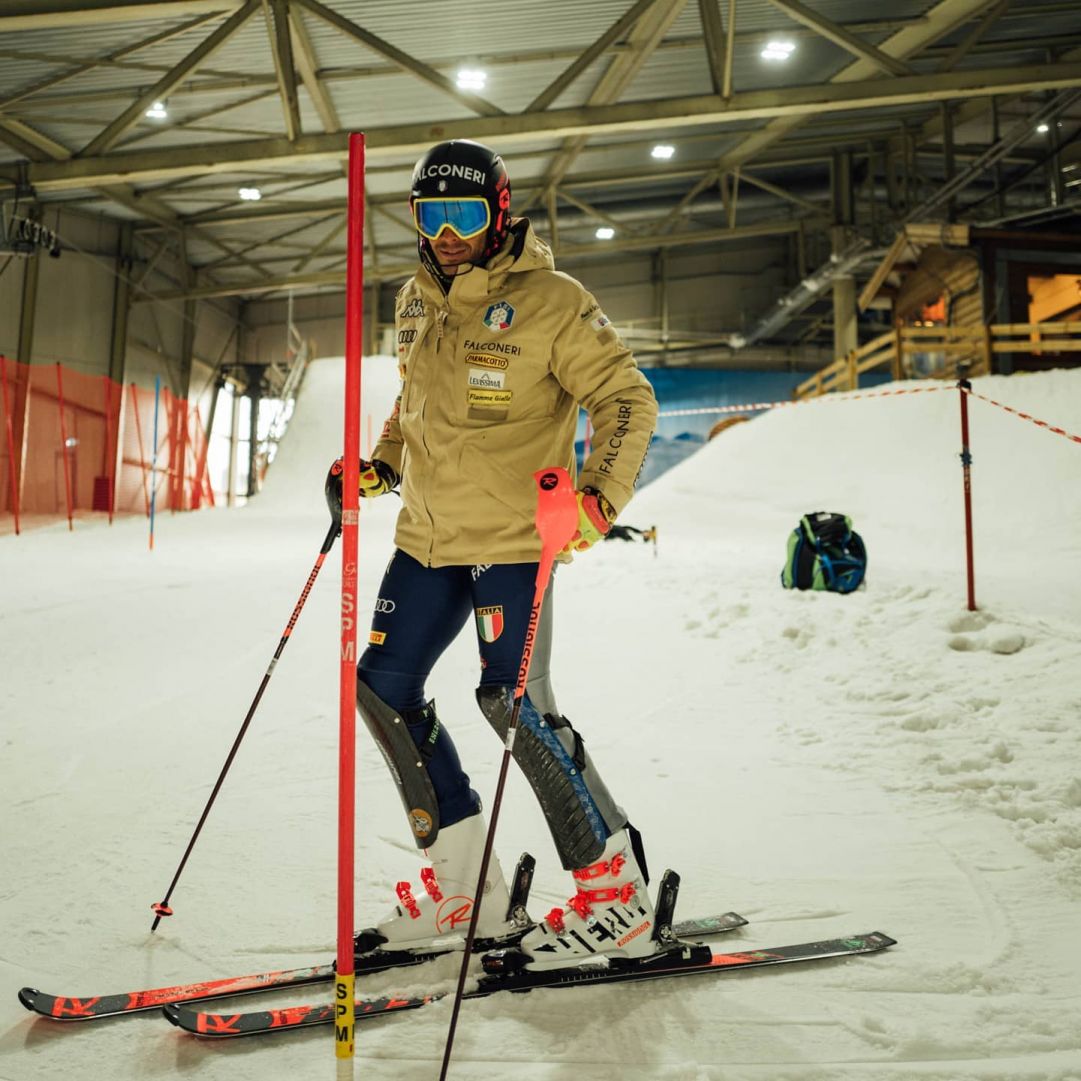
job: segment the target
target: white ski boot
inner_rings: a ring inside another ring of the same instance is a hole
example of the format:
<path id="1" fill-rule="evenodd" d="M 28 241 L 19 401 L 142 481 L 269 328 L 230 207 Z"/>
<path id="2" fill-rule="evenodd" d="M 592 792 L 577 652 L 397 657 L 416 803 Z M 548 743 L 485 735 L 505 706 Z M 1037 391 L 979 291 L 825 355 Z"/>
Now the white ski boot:
<path id="1" fill-rule="evenodd" d="M 598 862 L 572 872 L 578 887 L 578 893 L 568 901 L 566 909 L 554 908 L 539 925 L 524 936 L 518 949 L 529 958 L 524 968 L 535 970 L 577 966 L 584 961 L 606 958 L 635 959 L 655 954 L 659 947 L 653 936 L 655 921 L 654 907 L 649 897 L 644 876 L 638 864 L 628 830 L 624 828 L 611 835 Z"/>
<path id="2" fill-rule="evenodd" d="M 375 928 L 360 932 L 355 939 L 356 952 L 365 953 L 377 948 L 386 951 L 461 948 L 467 934 L 487 832 L 484 814 L 478 813 L 439 831 L 436 841 L 425 852 L 432 865 L 421 870 L 419 887 L 415 889 L 410 882 L 398 882 L 396 889 L 399 903 Z M 485 946 L 516 939 L 528 923 L 527 916 L 519 922 L 509 917 L 510 896 L 498 858 L 493 851 L 489 864 L 475 939 Z"/>

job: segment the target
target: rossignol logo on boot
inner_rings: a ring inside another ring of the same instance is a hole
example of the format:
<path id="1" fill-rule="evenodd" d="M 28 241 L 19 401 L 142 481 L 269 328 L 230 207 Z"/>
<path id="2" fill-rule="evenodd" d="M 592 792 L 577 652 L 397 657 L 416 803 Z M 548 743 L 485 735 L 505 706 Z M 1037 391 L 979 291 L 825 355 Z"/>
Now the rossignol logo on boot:
<path id="1" fill-rule="evenodd" d="M 617 947 L 622 947 L 648 930 L 652 927 L 652 921 L 647 920 L 646 922 L 623 937 L 616 942 Z"/>
<path id="2" fill-rule="evenodd" d="M 456 896 L 447 899 L 438 909 L 436 921 L 436 929 L 440 934 L 452 932 L 460 927 L 468 925 L 473 905 L 472 899 L 464 896 Z"/>

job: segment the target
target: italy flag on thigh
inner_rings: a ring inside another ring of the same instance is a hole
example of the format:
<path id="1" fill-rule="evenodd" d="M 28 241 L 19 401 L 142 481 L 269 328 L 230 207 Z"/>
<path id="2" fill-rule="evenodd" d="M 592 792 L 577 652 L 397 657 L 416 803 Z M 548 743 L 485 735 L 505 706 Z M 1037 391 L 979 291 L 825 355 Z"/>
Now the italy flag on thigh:
<path id="1" fill-rule="evenodd" d="M 503 606 L 492 606 L 475 609 L 475 611 L 479 635 L 483 641 L 491 643 L 497 640 L 502 633 L 504 626 Z"/>

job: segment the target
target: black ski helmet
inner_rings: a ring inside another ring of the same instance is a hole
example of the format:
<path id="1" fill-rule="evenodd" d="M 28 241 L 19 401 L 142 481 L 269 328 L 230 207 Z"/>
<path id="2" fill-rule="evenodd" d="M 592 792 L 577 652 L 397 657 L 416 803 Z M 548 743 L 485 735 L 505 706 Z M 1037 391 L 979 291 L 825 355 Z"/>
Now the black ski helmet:
<path id="1" fill-rule="evenodd" d="M 436 144 L 421 157 L 414 168 L 409 203 L 412 215 L 415 200 L 421 198 L 457 198 L 482 197 L 487 201 L 489 209 L 489 224 L 481 257 L 484 262 L 501 249 L 506 240 L 509 228 L 511 189 L 509 177 L 502 158 L 491 148 L 473 140 L 457 139 Z M 418 234 L 418 245 L 422 258 L 432 258 L 428 241 Z"/>

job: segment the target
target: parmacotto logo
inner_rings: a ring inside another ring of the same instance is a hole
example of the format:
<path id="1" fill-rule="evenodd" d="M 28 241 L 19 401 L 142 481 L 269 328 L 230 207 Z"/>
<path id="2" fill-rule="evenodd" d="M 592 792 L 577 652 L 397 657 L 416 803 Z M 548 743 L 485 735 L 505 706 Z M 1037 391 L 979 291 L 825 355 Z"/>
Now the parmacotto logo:
<path id="1" fill-rule="evenodd" d="M 466 355 L 465 361 L 468 365 L 500 370 L 507 370 L 509 363 L 506 357 L 476 352 L 471 352 Z"/>

